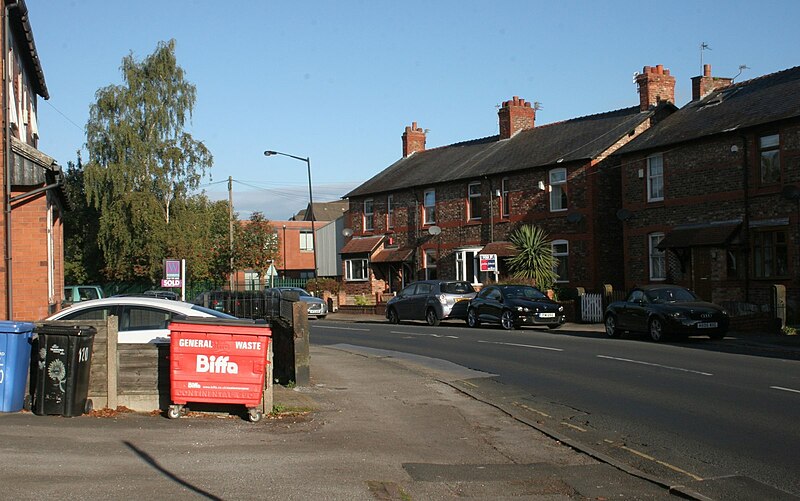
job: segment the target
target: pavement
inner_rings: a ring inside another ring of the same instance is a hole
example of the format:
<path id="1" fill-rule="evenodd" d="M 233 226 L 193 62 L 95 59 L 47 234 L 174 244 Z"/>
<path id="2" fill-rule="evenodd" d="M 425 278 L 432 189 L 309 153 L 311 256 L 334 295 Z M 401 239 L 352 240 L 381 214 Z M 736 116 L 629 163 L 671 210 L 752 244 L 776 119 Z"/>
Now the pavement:
<path id="1" fill-rule="evenodd" d="M 37 416 L 27 412 L 0 414 L 0 483 L 3 499 L 179 499 L 385 500 L 396 501 L 469 499 L 494 500 L 674 499 L 675 495 L 697 499 L 709 499 L 684 486 L 670 486 L 623 469 L 543 433 L 509 413 L 470 396 L 463 382 L 487 375 L 443 361 L 416 357 L 400 357 L 351 345 L 311 346 L 311 384 L 306 387 L 274 387 L 275 414 L 253 424 L 243 418 L 244 410 L 234 407 L 205 412 L 192 411 L 180 419 L 170 420 L 160 413 L 97 412 L 82 417 Z M 329 320 L 384 321 L 381 317 L 353 319 L 332 314 Z"/>

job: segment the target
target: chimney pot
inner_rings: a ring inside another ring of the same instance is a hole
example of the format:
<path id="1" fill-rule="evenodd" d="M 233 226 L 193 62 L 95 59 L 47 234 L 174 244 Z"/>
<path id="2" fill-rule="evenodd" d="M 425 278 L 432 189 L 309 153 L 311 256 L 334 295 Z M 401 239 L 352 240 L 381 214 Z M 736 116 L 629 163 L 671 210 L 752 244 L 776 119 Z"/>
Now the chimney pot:
<path id="1" fill-rule="evenodd" d="M 704 64 L 704 77 L 711 77 L 712 73 L 711 72 L 711 65 L 709 64 Z"/>
<path id="2" fill-rule="evenodd" d="M 402 136 L 403 157 L 407 157 L 413 153 L 418 152 L 425 151 L 426 139 L 425 131 L 418 127 L 417 122 L 414 121 L 410 127 L 406 125 L 405 130 Z"/>
<path id="3" fill-rule="evenodd" d="M 513 96 L 512 100 L 504 101 L 501 108 L 498 112 L 500 139 L 507 139 L 511 137 L 521 130 L 531 129 L 535 127 L 535 109 L 531 107 L 531 104 L 524 99 L 522 99 L 517 96 Z"/>
<path id="4" fill-rule="evenodd" d="M 646 111 L 651 107 L 665 101 L 674 103 L 674 96 L 675 78 L 670 75 L 669 70 L 665 70 L 663 66 L 659 64 L 654 67 L 646 66 L 643 67 L 643 73 L 636 77 L 640 99 L 640 111 Z"/>

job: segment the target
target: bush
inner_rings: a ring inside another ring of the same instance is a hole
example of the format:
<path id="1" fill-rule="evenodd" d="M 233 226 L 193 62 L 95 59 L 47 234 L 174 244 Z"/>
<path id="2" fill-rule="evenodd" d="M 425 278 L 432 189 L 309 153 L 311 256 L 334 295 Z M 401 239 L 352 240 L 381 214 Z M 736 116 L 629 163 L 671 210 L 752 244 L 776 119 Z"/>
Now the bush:
<path id="1" fill-rule="evenodd" d="M 314 279 L 308 280 L 306 284 L 306 290 L 313 293 L 317 294 L 321 292 L 327 291 L 335 295 L 339 293 L 340 287 L 339 281 L 329 278 L 318 278 Z"/>

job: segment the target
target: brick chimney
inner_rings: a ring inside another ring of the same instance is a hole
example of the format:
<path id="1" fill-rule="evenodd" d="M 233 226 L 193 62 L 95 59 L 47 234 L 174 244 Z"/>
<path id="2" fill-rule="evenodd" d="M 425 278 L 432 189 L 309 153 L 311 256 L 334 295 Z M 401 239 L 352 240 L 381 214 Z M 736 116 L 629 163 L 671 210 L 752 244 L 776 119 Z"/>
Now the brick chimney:
<path id="1" fill-rule="evenodd" d="M 733 83 L 733 78 L 721 77 L 711 77 L 711 65 L 705 63 L 703 70 L 703 76 L 692 77 L 692 100 L 696 101 L 721 88 L 729 86 Z"/>
<path id="2" fill-rule="evenodd" d="M 412 122 L 412 126 L 406 126 L 402 136 L 403 150 L 403 157 L 407 157 L 413 153 L 418 152 L 425 151 L 426 138 L 426 134 L 423 129 L 418 127 L 416 122 Z"/>
<path id="3" fill-rule="evenodd" d="M 535 124 L 535 109 L 529 103 L 515 95 L 512 100 L 503 102 L 501 108 L 498 112 L 499 120 L 499 127 L 500 139 L 507 139 L 513 136 L 519 131 L 534 128 Z"/>
<path id="4" fill-rule="evenodd" d="M 654 67 L 644 66 L 642 74 L 636 75 L 636 81 L 640 98 L 640 110 L 645 111 L 662 102 L 667 102 L 674 103 L 675 78 L 669 74 L 669 70 L 665 70 L 661 64 Z"/>

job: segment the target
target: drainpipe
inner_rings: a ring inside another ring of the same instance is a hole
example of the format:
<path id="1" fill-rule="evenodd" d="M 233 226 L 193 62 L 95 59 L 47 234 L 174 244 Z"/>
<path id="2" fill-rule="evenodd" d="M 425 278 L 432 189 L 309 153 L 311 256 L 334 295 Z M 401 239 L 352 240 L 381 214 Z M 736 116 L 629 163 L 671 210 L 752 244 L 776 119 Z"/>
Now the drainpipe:
<path id="1" fill-rule="evenodd" d="M 750 253 L 749 231 L 750 211 L 749 188 L 749 166 L 748 141 L 747 136 L 743 135 L 741 137 L 743 145 L 743 181 L 744 203 L 743 226 L 743 239 L 745 259 L 744 267 L 745 269 L 745 302 L 750 302 Z"/>
<path id="2" fill-rule="evenodd" d="M 9 9 L 18 8 L 20 4 L 16 2 L 10 5 L 6 3 L 3 13 L 3 79 L 3 88 L 2 92 L 4 105 L 4 144 L 5 152 L 4 165 L 4 208 L 5 230 L 5 257 L 6 279 L 7 319 L 13 319 L 12 245 L 11 214 L 11 191 L 12 181 L 10 172 L 13 167 L 13 154 L 11 150 L 11 129 L 9 121 L 11 105 L 8 92 L 10 82 L 8 75 L 12 62 L 9 56 L 9 40 L 10 34 Z"/>

